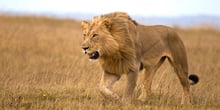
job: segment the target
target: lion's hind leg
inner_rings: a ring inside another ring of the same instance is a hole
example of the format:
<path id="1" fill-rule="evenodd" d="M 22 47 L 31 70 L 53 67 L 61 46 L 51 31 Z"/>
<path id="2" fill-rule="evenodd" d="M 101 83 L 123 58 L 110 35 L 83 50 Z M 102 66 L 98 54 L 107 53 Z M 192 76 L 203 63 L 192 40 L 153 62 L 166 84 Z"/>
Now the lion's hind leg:
<path id="1" fill-rule="evenodd" d="M 175 59 L 168 58 L 169 61 L 173 67 L 175 72 L 176 72 L 176 73 L 181 84 L 183 89 L 183 93 L 182 97 L 181 104 L 189 104 L 191 103 L 190 94 L 190 84 L 188 80 L 188 72 L 186 69 L 185 71 L 183 66 L 187 66 L 187 64 L 185 65 L 180 65 L 184 63 L 178 63 L 180 62 L 173 60 Z"/>
<path id="2" fill-rule="evenodd" d="M 152 65 L 152 64 L 147 62 L 143 62 L 145 70 L 144 71 L 144 75 L 143 86 L 141 92 L 141 94 L 138 99 L 139 100 L 143 102 L 147 101 L 147 98 L 150 93 L 151 95 L 151 87 L 153 79 L 153 76 L 154 78 L 156 72 L 163 63 L 165 61 L 166 57 L 167 56 L 161 57 L 159 61 L 159 63 L 157 59 L 151 59 L 151 61 L 156 62 L 158 63 Z M 146 61 L 148 61 L 147 59 Z"/>

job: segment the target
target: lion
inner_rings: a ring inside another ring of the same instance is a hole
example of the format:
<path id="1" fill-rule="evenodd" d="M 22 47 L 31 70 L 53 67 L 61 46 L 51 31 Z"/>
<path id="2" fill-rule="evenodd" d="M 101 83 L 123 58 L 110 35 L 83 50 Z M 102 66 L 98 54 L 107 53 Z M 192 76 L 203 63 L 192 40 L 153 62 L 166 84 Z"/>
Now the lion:
<path id="1" fill-rule="evenodd" d="M 138 73 L 144 68 L 144 78 L 142 92 L 138 99 L 141 101 L 147 101 L 147 97 L 151 92 L 151 88 L 152 80 L 155 74 L 155 73 L 162 64 L 167 59 L 173 67 L 178 77 L 183 89 L 183 96 L 180 104 L 191 103 L 190 92 L 190 85 L 195 85 L 198 81 L 198 75 L 188 75 L 188 66 L 186 52 L 184 45 L 182 41 L 179 37 L 177 33 L 171 28 L 163 25 L 147 26 L 139 24 L 134 20 L 125 12 L 112 12 L 104 15 L 96 16 L 90 21 L 82 21 L 81 24 L 83 36 L 83 40 L 81 46 L 85 54 L 87 54 L 90 59 L 94 60 L 98 60 L 103 70 L 103 73 L 99 85 L 99 89 L 101 93 L 104 97 L 109 98 L 115 100 L 119 100 L 126 103 L 132 101 L 132 95 L 136 84 Z M 126 74 L 127 78 L 127 84 L 122 99 L 116 93 L 112 91 L 112 87 L 115 82 L 118 81 L 123 74 Z"/>

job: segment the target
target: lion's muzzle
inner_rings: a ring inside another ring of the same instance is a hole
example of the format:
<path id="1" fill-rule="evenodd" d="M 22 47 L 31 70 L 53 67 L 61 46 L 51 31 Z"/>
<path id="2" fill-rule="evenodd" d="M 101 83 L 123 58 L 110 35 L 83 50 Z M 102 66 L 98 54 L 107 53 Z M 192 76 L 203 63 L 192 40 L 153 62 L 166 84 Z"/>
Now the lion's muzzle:
<path id="1" fill-rule="evenodd" d="M 98 59 L 100 55 L 98 51 L 94 51 L 96 52 L 88 53 L 90 59 Z"/>
<path id="2" fill-rule="evenodd" d="M 88 46 L 83 46 L 85 47 L 82 47 L 84 53 L 87 54 L 88 54 L 89 58 L 92 59 L 98 59 L 100 57 L 100 53 L 97 51 L 93 51 L 92 53 L 91 49 L 90 51 Z"/>

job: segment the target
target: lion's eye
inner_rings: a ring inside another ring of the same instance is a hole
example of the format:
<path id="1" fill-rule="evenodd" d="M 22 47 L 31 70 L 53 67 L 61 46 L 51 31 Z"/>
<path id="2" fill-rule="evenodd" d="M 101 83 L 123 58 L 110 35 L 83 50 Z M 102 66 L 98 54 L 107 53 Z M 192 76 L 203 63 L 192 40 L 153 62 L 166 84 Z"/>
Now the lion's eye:
<path id="1" fill-rule="evenodd" d="M 92 37 L 93 38 L 97 36 L 97 34 L 93 34 Z"/>
<path id="2" fill-rule="evenodd" d="M 96 40 L 97 34 L 93 34 L 91 37 L 92 40 Z"/>
<path id="3" fill-rule="evenodd" d="M 83 34 L 83 36 L 86 36 L 86 34 Z"/>

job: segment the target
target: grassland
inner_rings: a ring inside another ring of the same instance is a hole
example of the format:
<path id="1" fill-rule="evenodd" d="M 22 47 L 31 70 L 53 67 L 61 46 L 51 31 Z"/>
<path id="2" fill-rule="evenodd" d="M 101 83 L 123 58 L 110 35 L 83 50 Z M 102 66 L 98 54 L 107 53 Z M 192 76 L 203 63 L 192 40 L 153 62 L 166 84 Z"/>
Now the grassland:
<path id="1" fill-rule="evenodd" d="M 87 57 L 82 53 L 80 48 L 81 34 L 80 24 L 76 21 L 68 19 L 62 19 L 62 20 L 43 17 L 33 17 L 3 16 L 0 16 L 0 109 L 3 110 L 23 109 L 32 110 L 112 110 L 120 109 L 127 110 L 144 110 L 148 109 L 163 110 L 180 110 L 187 110 L 191 109 L 200 110 L 214 110 L 220 109 L 220 42 L 220 31 L 212 28 L 203 28 L 205 29 L 196 28 L 186 29 L 176 28 L 177 31 L 181 36 L 187 50 L 190 73 L 195 73 L 199 75 L 200 79 L 199 84 L 191 87 L 193 102 L 193 106 L 180 106 L 180 104 L 182 89 L 176 76 L 171 66 L 166 62 L 157 73 L 152 87 L 153 93 L 150 97 L 148 102 L 144 103 L 144 104 L 134 100 L 133 104 L 127 105 L 122 105 L 118 103 L 105 100 L 103 98 L 99 93 L 97 87 L 102 71 L 97 62 L 89 62 Z M 114 86 L 114 90 L 121 96 L 125 83 L 125 78 L 124 77 Z M 141 79 L 142 73 L 140 75 L 137 88 L 135 90 L 135 99 L 140 94 L 139 83 Z"/>

